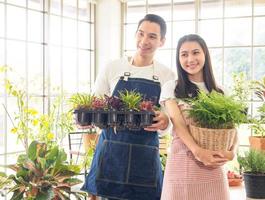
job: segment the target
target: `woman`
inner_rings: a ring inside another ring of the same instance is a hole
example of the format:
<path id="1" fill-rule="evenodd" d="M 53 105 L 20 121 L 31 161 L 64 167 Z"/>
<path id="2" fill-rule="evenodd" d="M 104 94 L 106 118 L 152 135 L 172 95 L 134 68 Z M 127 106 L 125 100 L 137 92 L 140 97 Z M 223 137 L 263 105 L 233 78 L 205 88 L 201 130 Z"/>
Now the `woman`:
<path id="1" fill-rule="evenodd" d="M 94 195 L 112 199 L 147 200 L 156 200 L 160 199 L 162 186 L 162 173 L 158 150 L 159 143 L 157 130 L 167 129 L 169 118 L 162 112 L 158 111 L 153 121 L 157 121 L 149 127 L 140 131 L 132 131 L 126 130 L 115 133 L 113 129 L 104 129 L 101 134 L 95 152 L 90 171 L 86 179 L 83 189 Z M 133 90 L 141 93 L 147 99 L 153 100 L 157 105 L 159 100 L 161 89 L 161 85 L 168 80 L 174 79 L 174 73 L 166 67 L 153 59 L 156 49 L 164 45 L 166 30 L 166 23 L 159 15 L 148 14 L 139 22 L 136 34 L 136 42 L 137 50 L 134 56 L 114 61 L 104 68 L 97 78 L 95 86 L 95 94 L 100 95 L 106 94 L 109 95 L 119 96 L 119 92 L 126 90 Z"/>
<path id="2" fill-rule="evenodd" d="M 183 100 L 186 98 L 195 98 L 198 94 L 199 90 L 210 92 L 214 90 L 223 94 L 223 91 L 217 86 L 213 76 L 211 62 L 209 52 L 205 42 L 199 35 L 191 34 L 181 38 L 178 43 L 176 56 L 178 77 L 178 81 L 169 81 L 162 87 L 161 102 L 165 106 L 173 125 L 173 138 L 170 155 L 168 157 L 165 172 L 162 194 L 162 200 L 225 200 L 229 199 L 228 184 L 222 165 L 228 161 L 228 157 L 233 159 L 235 143 L 231 150 L 226 152 L 216 151 L 212 151 L 200 148 L 194 141 L 192 137 L 189 133 L 188 126 L 192 121 L 181 111 L 190 107 Z"/>

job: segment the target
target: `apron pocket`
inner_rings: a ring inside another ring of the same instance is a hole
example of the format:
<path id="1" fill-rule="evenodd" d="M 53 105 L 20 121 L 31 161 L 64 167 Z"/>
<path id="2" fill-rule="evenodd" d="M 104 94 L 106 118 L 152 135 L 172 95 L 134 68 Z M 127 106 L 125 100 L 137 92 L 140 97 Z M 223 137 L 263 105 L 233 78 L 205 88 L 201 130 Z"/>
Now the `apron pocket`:
<path id="1" fill-rule="evenodd" d="M 131 155 L 130 165 L 129 176 L 129 184 L 130 184 L 149 187 L 155 187 L 157 186 L 157 182 L 158 160 L 158 148 L 153 146 L 141 145 L 134 144 L 133 146 L 132 144 Z"/>
<path id="2" fill-rule="evenodd" d="M 103 147 L 101 153 L 100 152 L 99 167 L 97 173 L 97 179 L 99 179 L 112 182 L 122 183 L 126 182 L 127 173 L 128 169 L 129 155 L 130 149 L 130 145 L 126 143 L 118 142 L 114 141 L 104 140 Z"/>

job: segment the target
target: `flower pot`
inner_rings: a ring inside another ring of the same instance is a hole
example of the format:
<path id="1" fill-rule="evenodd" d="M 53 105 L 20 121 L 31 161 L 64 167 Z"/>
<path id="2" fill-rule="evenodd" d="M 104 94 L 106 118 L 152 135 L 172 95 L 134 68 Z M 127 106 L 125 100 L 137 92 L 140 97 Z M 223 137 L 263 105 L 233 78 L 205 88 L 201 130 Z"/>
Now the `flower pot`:
<path id="1" fill-rule="evenodd" d="M 89 110 L 75 110 L 74 112 L 76 121 L 78 121 L 76 122 L 82 126 L 84 126 L 91 125 L 91 124 L 93 120 L 93 113 Z"/>
<path id="2" fill-rule="evenodd" d="M 93 121 L 94 125 L 102 129 L 105 128 L 109 127 L 108 126 L 108 113 L 107 111 L 99 110 L 94 110 L 93 119 Z"/>
<path id="3" fill-rule="evenodd" d="M 246 192 L 246 196 L 249 198 L 260 199 L 265 199 L 265 174 L 255 174 L 247 173 L 247 172 L 243 174 L 244 178 Z"/>
<path id="4" fill-rule="evenodd" d="M 118 121 L 118 114 L 116 110 L 109 110 L 108 115 L 108 126 L 113 127 L 117 125 Z"/>
<path id="5" fill-rule="evenodd" d="M 249 139 L 250 147 L 254 149 L 261 150 L 265 150 L 265 137 L 255 136 L 249 136 Z"/>
<path id="6" fill-rule="evenodd" d="M 148 126 L 152 125 L 154 116 L 155 116 L 154 112 L 148 111 L 142 111 L 141 114 L 141 119 L 140 126 L 144 128 Z"/>
<path id="7" fill-rule="evenodd" d="M 99 136 L 96 132 L 94 133 L 85 133 L 82 135 L 83 139 L 83 144 L 85 152 L 86 152 L 90 149 L 93 148 L 91 149 L 95 149 L 96 145 L 98 141 Z"/>
<path id="8" fill-rule="evenodd" d="M 237 134 L 236 129 L 212 129 L 197 127 L 193 125 L 190 125 L 190 132 L 195 141 L 200 147 L 211 150 L 230 150 L 233 144 Z"/>
<path id="9" fill-rule="evenodd" d="M 134 131 L 138 131 L 141 130 L 140 124 L 141 116 L 140 118 L 140 113 L 135 111 L 126 111 L 125 114 L 125 119 L 124 126 L 130 130 Z"/>

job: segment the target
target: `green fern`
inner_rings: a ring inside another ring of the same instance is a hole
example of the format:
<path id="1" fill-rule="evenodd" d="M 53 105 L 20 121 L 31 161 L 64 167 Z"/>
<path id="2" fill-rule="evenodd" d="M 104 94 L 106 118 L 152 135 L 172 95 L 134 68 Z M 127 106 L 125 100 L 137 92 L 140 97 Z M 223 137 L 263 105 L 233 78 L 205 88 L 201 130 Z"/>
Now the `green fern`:
<path id="1" fill-rule="evenodd" d="M 231 97 L 223 95 L 214 91 L 209 94 L 202 92 L 199 94 L 197 98 L 191 101 L 192 108 L 188 111 L 191 118 L 193 118 L 196 123 L 200 126 L 206 128 L 223 129 L 234 128 L 236 124 L 239 124 L 246 120 L 246 117 L 244 113 L 244 105 L 238 102 L 233 100 Z"/>

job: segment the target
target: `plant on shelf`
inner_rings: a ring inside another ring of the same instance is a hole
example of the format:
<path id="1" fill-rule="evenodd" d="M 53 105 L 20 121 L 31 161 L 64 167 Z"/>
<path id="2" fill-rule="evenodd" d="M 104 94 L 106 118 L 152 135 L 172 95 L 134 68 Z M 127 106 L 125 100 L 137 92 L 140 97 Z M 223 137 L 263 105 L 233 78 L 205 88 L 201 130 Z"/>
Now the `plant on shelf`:
<path id="1" fill-rule="evenodd" d="M 264 77 L 259 81 L 253 81 L 252 84 L 252 88 L 254 92 L 260 100 L 261 100 L 262 104 L 257 110 L 259 115 L 257 118 L 252 119 L 251 130 L 253 131 L 253 135 L 251 136 L 249 136 L 249 140 L 251 148 L 265 150 L 265 77 Z"/>
<path id="2" fill-rule="evenodd" d="M 265 152 L 263 151 L 251 149 L 250 150 L 244 153 L 244 155 L 238 155 L 238 161 L 243 171 L 243 175 L 245 184 L 246 194 L 248 198 L 259 199 L 264 199 L 265 197 Z"/>
<path id="3" fill-rule="evenodd" d="M 193 122 L 190 126 L 190 131 L 196 142 L 202 147 L 207 149 L 216 150 L 230 150 L 236 138 L 236 131 L 235 126 L 246 120 L 246 116 L 243 112 L 245 107 L 240 103 L 232 99 L 232 97 L 221 94 L 214 91 L 208 94 L 204 92 L 200 92 L 197 98 L 191 100 L 191 109 L 188 110 L 189 117 L 192 118 Z"/>
<path id="4" fill-rule="evenodd" d="M 250 82 L 247 78 L 247 76 L 245 72 L 241 72 L 239 73 L 235 73 L 232 75 L 233 81 L 232 93 L 232 97 L 236 100 L 242 103 L 245 107 L 246 115 L 248 109 L 247 102 L 249 98 L 250 94 L 251 83 Z"/>
<path id="5" fill-rule="evenodd" d="M 8 189 L 9 193 L 13 193 L 11 200 L 26 199 L 38 200 L 42 199 L 49 200 L 70 200 L 70 195 L 72 195 L 79 199 L 85 195 L 80 193 L 71 191 L 71 187 L 78 184 L 82 182 L 78 179 L 73 177 L 79 174 L 81 168 L 77 165 L 73 165 L 66 162 L 67 157 L 65 152 L 56 145 L 50 147 L 46 144 L 35 141 L 33 141 L 30 145 L 26 153 L 19 156 L 16 164 L 7 166 L 8 167 L 16 172 L 16 174 L 12 174 L 8 176 L 8 180 L 11 181 L 11 185 Z"/>

